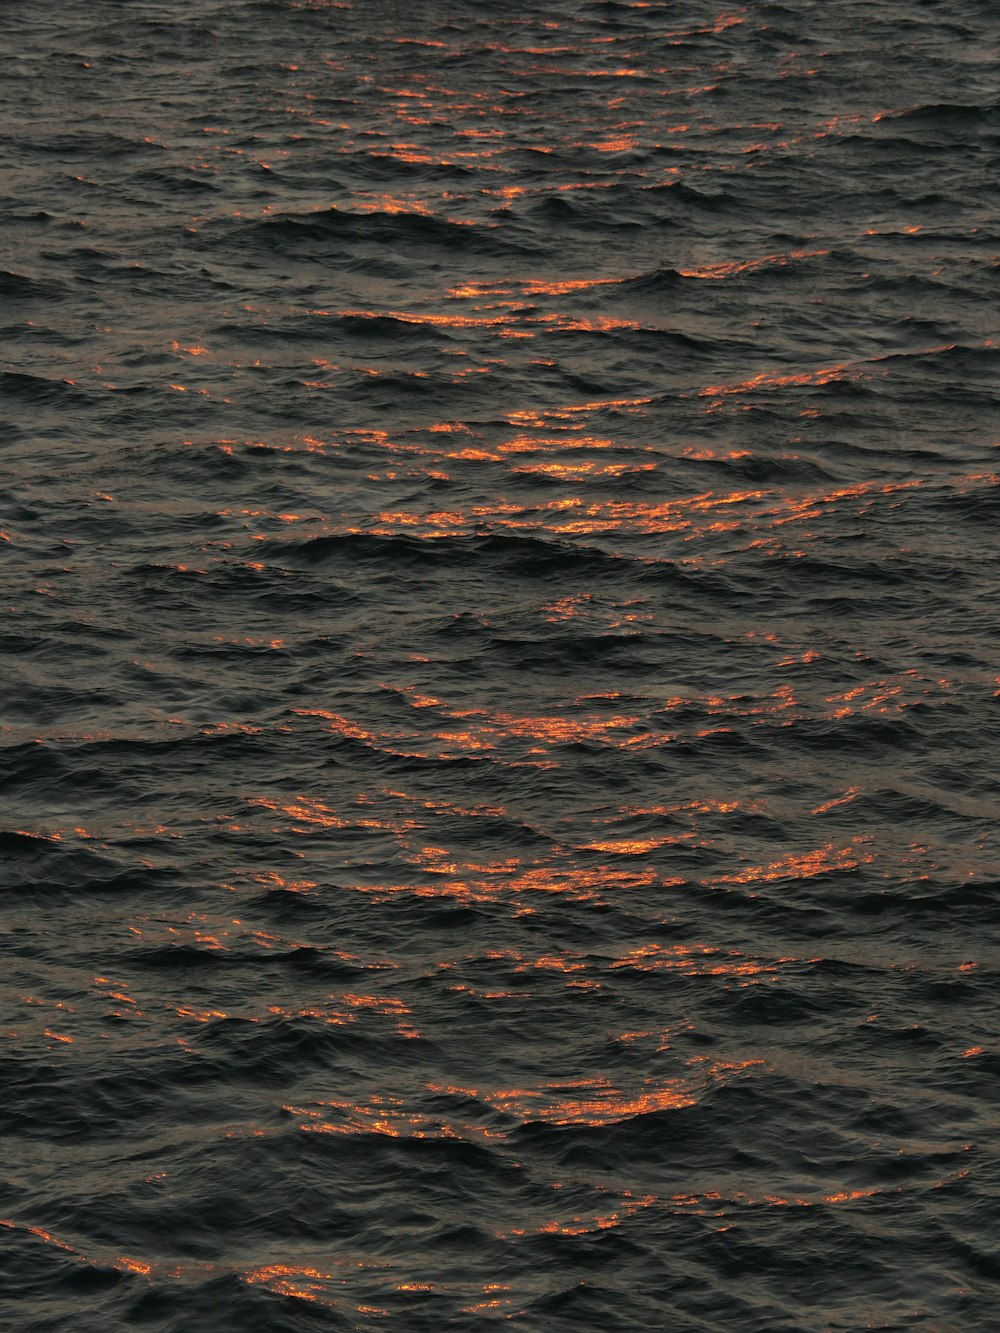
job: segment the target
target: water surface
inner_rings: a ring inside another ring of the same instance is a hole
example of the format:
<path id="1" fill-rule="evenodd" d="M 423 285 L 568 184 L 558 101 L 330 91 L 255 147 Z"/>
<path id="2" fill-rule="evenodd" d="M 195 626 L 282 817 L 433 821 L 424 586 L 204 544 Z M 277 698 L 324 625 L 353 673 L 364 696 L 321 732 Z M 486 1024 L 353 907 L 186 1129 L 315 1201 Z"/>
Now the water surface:
<path id="1" fill-rule="evenodd" d="M 998 799 L 998 9 L 986 0 L 716 4 L 344 0 L 28 1 L 5 15 L 3 100 L 3 732 L 3 1278 L 5 1327 L 28 1330 L 665 1330 L 987 1330 L 996 1328 Z"/>

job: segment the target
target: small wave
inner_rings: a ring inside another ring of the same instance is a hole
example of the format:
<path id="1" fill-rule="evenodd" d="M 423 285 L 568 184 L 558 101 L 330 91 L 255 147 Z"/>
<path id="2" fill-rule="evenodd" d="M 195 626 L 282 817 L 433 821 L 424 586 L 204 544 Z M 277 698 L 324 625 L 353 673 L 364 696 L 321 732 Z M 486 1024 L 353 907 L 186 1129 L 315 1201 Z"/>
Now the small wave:
<path id="1" fill-rule="evenodd" d="M 226 225 L 215 224 L 206 231 L 216 245 L 224 247 L 249 243 L 269 249 L 284 250 L 303 256 L 329 257 L 329 246 L 409 246 L 443 248 L 459 253 L 506 254 L 522 249 L 521 245 L 506 238 L 497 226 L 473 226 L 416 213 L 350 212 L 333 207 L 322 211 L 300 214 L 279 214 L 262 220 Z"/>

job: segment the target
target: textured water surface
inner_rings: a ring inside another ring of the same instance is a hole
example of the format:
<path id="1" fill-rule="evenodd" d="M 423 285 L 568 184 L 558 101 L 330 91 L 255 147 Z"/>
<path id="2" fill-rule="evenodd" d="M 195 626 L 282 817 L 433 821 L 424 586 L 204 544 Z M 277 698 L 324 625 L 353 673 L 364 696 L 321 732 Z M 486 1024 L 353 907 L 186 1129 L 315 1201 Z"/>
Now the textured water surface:
<path id="1" fill-rule="evenodd" d="M 3 806 L 0 1312 L 10 1330 L 562 1330 L 989 1330 L 998 1327 L 998 671 L 999 10 L 992 0 L 783 3 L 347 0 L 28 0 L 3 14 L 2 271 Z"/>

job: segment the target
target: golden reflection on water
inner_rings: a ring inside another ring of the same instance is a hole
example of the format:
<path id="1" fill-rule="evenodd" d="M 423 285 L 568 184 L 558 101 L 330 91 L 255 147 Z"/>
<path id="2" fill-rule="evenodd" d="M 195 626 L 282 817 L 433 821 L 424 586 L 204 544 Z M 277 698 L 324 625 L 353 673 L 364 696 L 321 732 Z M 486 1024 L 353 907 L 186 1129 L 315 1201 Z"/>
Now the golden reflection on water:
<path id="1" fill-rule="evenodd" d="M 297 1266 L 275 1263 L 248 1270 L 243 1275 L 244 1280 L 249 1286 L 263 1285 L 276 1294 L 312 1302 L 318 1301 L 324 1293 L 324 1285 L 331 1275 L 321 1270 L 304 1266 Z"/>
<path id="2" fill-rule="evenodd" d="M 539 496 L 524 504 L 505 499 L 470 504 L 466 507 L 433 511 L 399 508 L 374 512 L 363 526 L 345 526 L 345 532 L 388 537 L 403 535 L 428 541 L 480 533 L 486 527 L 493 531 L 561 538 L 592 537 L 634 539 L 638 537 L 676 535 L 686 543 L 704 541 L 722 534 L 735 534 L 744 550 L 768 548 L 782 539 L 782 528 L 830 520 L 838 507 L 865 517 L 875 503 L 896 498 L 929 485 L 925 480 L 914 478 L 899 482 L 867 481 L 800 494 L 759 486 L 742 486 L 726 490 L 707 490 L 663 500 L 597 497 L 584 491 L 551 497 Z M 654 471 L 650 460 L 604 463 L 560 457 L 515 464 L 515 473 L 543 475 L 568 482 L 585 483 Z M 487 449 L 465 446 L 453 451 L 434 451 L 439 460 L 500 461 L 506 454 L 544 453 L 566 446 L 541 436 L 524 435 Z M 614 443 L 605 437 L 573 434 L 572 449 L 614 449 Z M 995 484 L 991 475 L 949 479 L 956 488 Z M 813 541 L 816 533 L 806 527 L 799 540 Z M 570 408 L 549 415 L 571 415 Z M 731 386 L 733 393 L 748 386 Z M 531 414 L 511 413 L 512 418 Z"/>
<path id="3" fill-rule="evenodd" d="M 606 1213 L 560 1215 L 533 1228 L 518 1227 L 499 1233 L 504 1240 L 537 1235 L 584 1236 L 619 1227 L 641 1214 L 653 1212 L 727 1219 L 730 1225 L 746 1210 L 763 1208 L 798 1209 L 848 1205 L 877 1197 L 897 1195 L 903 1191 L 901 1186 L 874 1187 L 844 1190 L 824 1194 L 818 1191 L 810 1197 L 770 1193 L 751 1194 L 740 1190 L 727 1191 L 707 1190 L 701 1193 L 679 1192 L 671 1196 L 651 1194 L 639 1195 L 627 1190 L 611 1196 L 615 1206 Z M 967 1172 L 957 1172 L 953 1179 L 961 1179 Z M 552 1188 L 558 1191 L 562 1186 L 557 1183 Z"/>
<path id="4" fill-rule="evenodd" d="M 84 1266 L 157 1283 L 207 1281 L 234 1274 L 241 1282 L 293 1300 L 354 1311 L 361 1317 L 390 1318 L 390 1311 L 367 1300 L 358 1301 L 350 1286 L 352 1279 L 368 1274 L 390 1279 L 392 1264 L 355 1256 L 350 1250 L 334 1256 L 327 1253 L 313 1262 L 275 1260 L 265 1263 L 226 1264 L 203 1261 L 166 1261 L 75 1244 L 42 1227 L 0 1217 L 0 1228 L 21 1236 L 29 1236 Z M 534 1236 L 580 1237 L 620 1228 L 642 1214 L 690 1215 L 716 1219 L 725 1227 L 735 1224 L 748 1209 L 848 1208 L 876 1197 L 902 1194 L 904 1185 L 816 1190 L 803 1194 L 711 1188 L 660 1194 L 596 1184 L 595 1193 L 607 1201 L 603 1211 L 573 1212 L 566 1208 L 525 1224 L 497 1228 L 497 1239 L 515 1245 Z M 313 1132 L 372 1133 L 389 1137 L 421 1137 L 418 1118 L 404 1116 L 397 1098 L 375 1098 L 368 1109 L 335 1102 L 324 1104 L 331 1109 L 347 1111 L 347 1120 L 333 1124 L 322 1122 L 323 1104 L 308 1108 L 285 1107 L 286 1112 L 303 1121 L 299 1127 Z M 494 1281 L 469 1286 L 464 1312 L 486 1314 L 511 1310 L 513 1303 L 510 1284 Z M 567 1123 L 606 1124 L 609 1100 L 600 1097 L 554 1104 L 554 1110 L 587 1115 L 598 1105 L 598 1120 L 571 1120 Z M 457 1290 L 454 1285 L 410 1278 L 392 1283 L 392 1291 L 415 1297 Z M 499 1105 L 537 1108 L 534 1092 L 497 1093 Z M 559 1196 L 572 1188 L 571 1180 L 549 1181 L 547 1189 L 557 1207 Z M 649 1110 L 682 1109 L 689 1104 L 681 1098 L 676 1104 L 652 1095 Z M 964 1179 L 969 1171 L 960 1170 L 934 1184 L 936 1188 Z M 453 1137 L 446 1127 L 431 1125 L 428 1137 Z M 498 1136 L 478 1126 L 473 1133 L 485 1144 Z M 639 1098 L 624 1105 L 646 1107 L 647 1099 Z M 556 1127 L 564 1121 L 549 1119 Z"/>
<path id="5" fill-rule="evenodd" d="M 800 881 L 831 873 L 857 870 L 862 864 L 871 864 L 877 854 L 869 836 L 859 835 L 849 844 L 839 848 L 833 843 L 802 853 L 790 853 L 767 864 L 749 866 L 734 872 L 720 874 L 712 877 L 710 882 L 717 885 L 730 884 L 749 886 L 787 879 Z"/>
<path id="6" fill-rule="evenodd" d="M 753 259 L 725 261 L 721 261 L 693 268 L 683 268 L 678 270 L 682 277 L 706 280 L 723 280 L 741 274 L 775 266 L 786 267 L 793 262 L 803 259 L 823 256 L 829 254 L 829 250 L 794 250 L 785 254 L 777 253 Z"/>
<path id="7" fill-rule="evenodd" d="M 429 1083 L 429 1090 L 443 1095 L 475 1099 L 521 1124 L 543 1123 L 558 1127 L 576 1126 L 597 1128 L 659 1112 L 684 1109 L 696 1104 L 701 1091 L 709 1086 L 736 1078 L 761 1065 L 762 1061 L 755 1058 L 739 1062 L 713 1062 L 699 1058 L 690 1062 L 691 1073 L 672 1080 L 643 1079 L 638 1088 L 626 1091 L 607 1077 L 552 1081 L 541 1086 L 522 1088 L 472 1088 L 458 1085 Z"/>
<path id="8" fill-rule="evenodd" d="M 735 732 L 766 745 L 777 727 L 890 718 L 949 699 L 949 679 L 880 665 L 836 689 L 825 674 L 830 652 L 756 628 L 743 637 L 770 648 L 779 677 L 754 686 L 701 688 L 678 675 L 645 695 L 595 692 L 547 700 L 524 694 L 473 705 L 436 678 L 430 657 L 411 654 L 429 669 L 385 688 L 399 706 L 388 726 L 370 700 L 311 692 L 274 727 L 236 716 L 174 725 L 205 742 L 300 728 L 346 759 L 339 777 L 295 778 L 302 790 L 255 790 L 179 827 L 152 818 L 128 829 L 55 828 L 24 834 L 50 844 L 108 846 L 114 835 L 149 840 L 162 867 L 206 832 L 238 849 L 224 872 L 225 907 L 187 904 L 168 917 L 139 916 L 126 928 L 143 949 L 186 947 L 210 960 L 215 978 L 250 957 L 275 963 L 300 950 L 363 977 L 337 984 L 303 979 L 235 1005 L 222 993 L 176 993 L 101 975 L 81 1000 L 128 1030 L 165 1016 L 189 1057 L 235 1019 L 259 1037 L 291 1027 L 336 1043 L 385 1040 L 392 1055 L 382 1091 L 298 1090 L 282 1127 L 250 1125 L 226 1133 L 264 1138 L 289 1130 L 346 1156 L 349 1138 L 471 1144 L 506 1153 L 513 1133 L 534 1124 L 553 1137 L 670 1113 L 705 1115 L 705 1092 L 765 1068 L 762 1058 L 680 1060 L 692 1022 L 628 1012 L 626 988 L 682 997 L 710 989 L 716 998 L 744 1001 L 750 988 L 790 981 L 822 960 L 754 942 L 737 948 L 698 938 L 652 942 L 643 926 L 677 924 L 695 892 L 738 901 L 806 895 L 821 876 L 939 870 L 945 857 L 924 844 L 888 845 L 863 824 L 876 789 L 869 774 L 825 793 L 808 784 L 797 812 L 824 820 L 780 844 L 746 834 L 751 815 L 763 823 L 775 813 L 721 763 L 698 796 L 669 784 L 630 805 L 612 790 L 605 805 L 550 828 L 534 827 L 531 801 L 451 802 L 390 786 L 348 789 L 342 776 L 358 753 L 398 774 L 430 760 L 473 761 L 491 779 L 559 780 L 583 754 L 612 771 L 631 755 L 654 762 L 667 747 Z M 219 507 L 226 562 L 247 542 L 260 557 L 241 566 L 265 575 L 304 539 L 349 533 L 438 541 L 487 533 L 626 544 L 644 559 L 697 562 L 703 550 L 803 557 L 828 517 L 868 518 L 941 480 L 767 483 L 745 438 L 664 442 L 660 401 L 638 375 L 604 398 L 554 389 L 548 339 L 611 334 L 623 350 L 675 329 L 628 295 L 633 275 L 557 273 L 463 281 L 403 309 L 398 295 L 317 295 L 324 308 L 242 311 L 277 333 L 288 318 L 333 341 L 339 321 L 357 321 L 366 344 L 389 323 L 439 345 L 442 383 L 475 396 L 482 378 L 522 362 L 540 372 L 530 394 L 505 399 L 498 423 L 442 419 L 432 372 L 361 355 L 309 356 L 300 382 L 319 413 L 346 385 L 376 388 L 392 374 L 427 393 L 428 414 L 420 428 L 324 426 L 290 440 L 217 440 L 226 468 L 281 452 L 285 463 L 351 467 L 378 489 L 364 516 L 337 513 L 330 499 Z M 634 1058 L 646 1074 L 551 1078 L 536 1067 L 495 1085 L 463 1070 L 456 1081 L 390 1092 L 425 1040 L 421 987 L 412 984 L 408 941 L 392 939 L 398 957 L 374 959 L 323 943 L 308 914 L 349 893 L 358 915 L 408 897 L 487 909 L 479 919 L 529 933 L 570 903 L 630 912 L 628 945 L 576 952 L 539 933 L 518 948 L 457 948 L 432 962 L 437 1001 L 454 1014 L 530 1015 L 542 993 L 608 1014 L 607 1051 Z M 409 166 L 473 165 L 492 174 L 476 199 L 432 191 L 355 191 L 341 216 L 423 218 L 489 233 L 498 223 L 464 215 L 477 207 L 615 187 L 617 157 L 707 126 L 706 114 L 686 107 L 657 124 L 623 120 L 562 135 L 540 124 L 532 151 L 599 154 L 596 179 L 508 185 L 500 168 L 524 109 L 435 83 L 416 63 L 409 84 L 380 90 L 385 123 L 370 156 Z M 551 1182 L 554 1207 L 523 1212 L 501 1239 L 595 1236 L 657 1211 L 736 1223 L 746 1209 L 849 1207 L 903 1186 L 750 1192 L 693 1181 L 673 1194 L 598 1188 L 607 1205 L 579 1212 L 577 1179 Z M 692 376 L 670 392 L 705 428 L 728 426 L 722 413 L 775 403 L 816 421 L 823 388 L 871 383 L 887 372 L 881 357 L 818 364 L 754 362 Z M 364 1264 L 291 1254 L 277 1262 L 179 1266 L 126 1255 L 93 1258 L 45 1229 L 0 1220 L 82 1262 L 141 1279 L 235 1276 L 244 1284 L 297 1302 L 344 1307 L 346 1274 Z M 526 611 L 552 636 L 592 631 L 650 642 L 664 610 L 659 595 L 614 598 L 596 586 L 549 586 Z M 644 62 L 569 45 L 553 21 L 551 42 L 519 46 L 479 42 L 478 54 L 558 62 L 591 80 L 654 78 L 657 99 L 711 92 L 715 81 L 683 88 L 653 43 Z M 700 244 L 683 253 L 669 279 L 679 291 L 726 297 L 829 254 L 819 247 L 723 258 Z M 188 332 L 171 341 L 178 411 L 218 393 L 198 376 L 259 369 L 218 353 Z M 80 1059 L 77 1008 L 30 994 L 24 1033 L 60 1061 Z M 275 666 L 298 649 L 295 634 L 248 627 L 245 634 L 204 639 Z M 283 114 L 311 129 L 337 130 L 339 152 L 353 152 L 352 127 L 292 88 Z M 512 1307 L 506 1284 L 491 1282 L 463 1295 L 464 1311 L 487 1319 Z M 204 127 L 212 142 L 189 170 L 214 173 L 225 156 L 248 158 L 226 128 Z M 749 172 L 759 156 L 795 140 L 757 141 L 780 122 L 717 128 L 738 134 Z M 292 845 L 280 867 L 244 848 L 261 828 Z M 209 547 L 166 570 L 202 583 L 218 566 Z M 711 168 L 695 163 L 635 173 L 651 189 Z M 420 126 L 454 124 L 452 151 L 433 152 L 420 141 Z M 805 132 L 819 139 L 881 116 L 867 114 L 822 120 Z M 77 729 L 45 740 L 116 742 L 123 734 Z M 720 34 L 747 21 L 744 13 L 722 13 L 697 33 Z M 486 503 L 447 483 L 487 473 Z M 257 911 L 264 897 L 303 924 L 287 929 Z M 589 297 L 629 300 L 616 315 L 588 312 Z M 443 483 L 424 503 L 405 482 L 415 475 Z M 351 9 L 345 0 L 287 0 L 293 9 Z M 957 492 L 998 480 L 992 473 L 946 479 Z M 441 1284 L 410 1280 L 394 1285 L 399 1293 L 441 1293 Z M 392 1320 L 393 1311 L 368 1302 L 351 1306 L 360 1317 Z M 470 1098 L 489 1119 L 478 1124 L 460 1104 Z M 776 78 L 793 72 L 791 52 L 776 64 Z M 662 34 L 662 45 L 681 44 L 688 31 Z M 987 1052 L 976 1043 L 959 1054 L 972 1062 Z M 485 338 L 494 357 L 469 353 Z"/>
<path id="9" fill-rule="evenodd" d="M 725 950 L 711 945 L 685 945 L 663 946 L 655 944 L 645 944 L 637 947 L 610 964 L 612 970 L 625 968 L 640 972 L 676 972 L 691 976 L 724 977 L 743 985 L 754 984 L 758 979 L 776 977 L 784 967 L 819 961 L 790 957 L 777 958 L 771 961 L 749 957 L 736 950 Z"/>

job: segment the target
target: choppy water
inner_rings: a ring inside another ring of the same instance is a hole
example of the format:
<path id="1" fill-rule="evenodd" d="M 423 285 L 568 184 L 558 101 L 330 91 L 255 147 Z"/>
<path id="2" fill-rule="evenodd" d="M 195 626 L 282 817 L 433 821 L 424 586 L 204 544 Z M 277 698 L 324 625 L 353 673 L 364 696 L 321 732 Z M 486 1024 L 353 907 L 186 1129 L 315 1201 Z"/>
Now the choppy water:
<path id="1" fill-rule="evenodd" d="M 4 12 L 3 126 L 4 942 L 1 1217 L 4 1329 L 31 1330 L 696 1330 L 996 1329 L 998 1325 L 998 730 L 998 37 L 994 0 L 715 4 L 193 0 L 189 3 L 32 0 Z"/>

